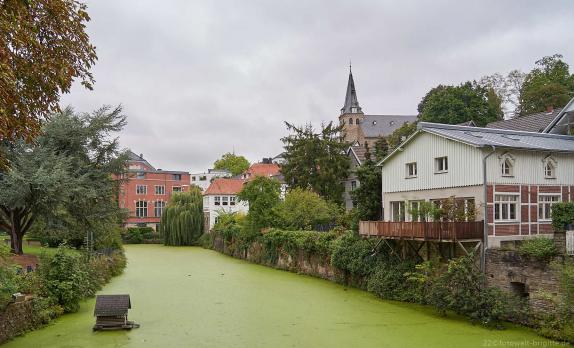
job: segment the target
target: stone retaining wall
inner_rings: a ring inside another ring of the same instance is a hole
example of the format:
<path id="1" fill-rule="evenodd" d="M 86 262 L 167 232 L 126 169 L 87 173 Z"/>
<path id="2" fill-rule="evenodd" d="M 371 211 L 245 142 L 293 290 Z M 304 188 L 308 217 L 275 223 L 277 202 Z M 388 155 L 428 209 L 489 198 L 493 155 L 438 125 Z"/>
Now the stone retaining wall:
<path id="1" fill-rule="evenodd" d="M 554 309 L 554 303 L 553 299 L 557 297 L 559 292 L 559 285 L 558 274 L 551 266 L 549 261 L 543 261 L 537 260 L 531 257 L 522 256 L 518 252 L 498 249 L 488 249 L 486 256 L 486 274 L 489 285 L 498 287 L 504 290 L 520 294 L 522 292 L 523 296 L 527 297 L 531 310 L 535 313 L 541 313 Z M 556 261 L 561 261 L 561 258 L 557 258 Z"/>
<path id="2" fill-rule="evenodd" d="M 337 280 L 340 273 L 336 268 L 331 265 L 329 257 L 323 257 L 303 251 L 298 252 L 296 258 L 286 253 L 279 253 L 276 263 L 265 262 L 262 253 L 265 252 L 262 245 L 258 243 L 253 243 L 246 252 L 241 252 L 237 250 L 230 249 L 221 238 L 215 238 L 214 243 L 214 249 L 228 255 L 255 263 L 261 264 L 275 268 L 312 276 L 333 281 Z"/>
<path id="3" fill-rule="evenodd" d="M 26 301 L 9 304 L 3 312 L 0 312 L 0 344 L 26 332 L 36 327 L 36 323 L 37 321 L 34 314 L 32 300 L 28 300 Z"/>

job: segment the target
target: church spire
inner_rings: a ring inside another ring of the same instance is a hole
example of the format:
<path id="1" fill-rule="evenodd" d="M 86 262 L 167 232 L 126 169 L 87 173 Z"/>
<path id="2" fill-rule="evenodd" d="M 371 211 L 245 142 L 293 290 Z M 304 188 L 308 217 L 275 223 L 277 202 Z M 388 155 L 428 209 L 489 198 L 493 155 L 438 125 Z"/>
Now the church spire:
<path id="1" fill-rule="evenodd" d="M 347 88 L 346 92 L 345 103 L 341 110 L 341 114 L 356 113 L 361 113 L 362 111 L 358 101 L 352 73 L 351 68 L 351 63 L 349 66 L 349 76 Z"/>

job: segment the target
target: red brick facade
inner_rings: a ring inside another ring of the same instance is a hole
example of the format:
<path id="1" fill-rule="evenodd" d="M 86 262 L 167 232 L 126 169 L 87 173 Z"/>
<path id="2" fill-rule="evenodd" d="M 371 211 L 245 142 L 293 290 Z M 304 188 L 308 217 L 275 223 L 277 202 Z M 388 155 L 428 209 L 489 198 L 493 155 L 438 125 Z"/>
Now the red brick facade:
<path id="1" fill-rule="evenodd" d="M 539 197 L 543 195 L 557 197 L 563 202 L 574 201 L 574 186 L 548 185 L 503 185 L 489 184 L 487 187 L 487 214 L 489 235 L 494 236 L 507 236 L 549 234 L 553 232 L 551 222 L 548 218 L 541 220 L 539 215 L 544 203 L 539 203 Z M 510 210 L 515 209 L 516 215 L 514 218 L 502 219 L 503 213 L 503 202 L 495 198 L 501 195 L 513 195 L 517 197 L 513 208 L 508 208 Z M 496 219 L 495 209 L 499 209 L 497 221 Z"/>
<path id="2" fill-rule="evenodd" d="M 179 191 L 184 192 L 189 191 L 190 185 L 190 174 L 186 172 L 157 170 L 144 160 L 136 157 L 136 161 L 129 161 L 129 170 L 120 187 L 118 200 L 120 207 L 129 210 L 129 216 L 126 222 L 126 226 L 148 226 L 156 229 L 161 219 L 161 210 L 160 205 L 166 205 L 173 193 Z"/>

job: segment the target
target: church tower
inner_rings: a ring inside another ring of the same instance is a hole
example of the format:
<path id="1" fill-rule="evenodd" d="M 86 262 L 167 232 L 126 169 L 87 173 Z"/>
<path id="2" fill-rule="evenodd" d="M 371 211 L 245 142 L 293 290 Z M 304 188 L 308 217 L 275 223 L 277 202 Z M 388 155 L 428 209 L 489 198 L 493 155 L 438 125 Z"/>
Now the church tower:
<path id="1" fill-rule="evenodd" d="M 339 121 L 343 126 L 343 130 L 345 134 L 345 141 L 351 143 L 358 142 L 362 145 L 364 142 L 364 135 L 360 125 L 363 121 L 364 115 L 358 101 L 353 77 L 350 65 L 349 75 L 344 105 L 339 116 Z"/>

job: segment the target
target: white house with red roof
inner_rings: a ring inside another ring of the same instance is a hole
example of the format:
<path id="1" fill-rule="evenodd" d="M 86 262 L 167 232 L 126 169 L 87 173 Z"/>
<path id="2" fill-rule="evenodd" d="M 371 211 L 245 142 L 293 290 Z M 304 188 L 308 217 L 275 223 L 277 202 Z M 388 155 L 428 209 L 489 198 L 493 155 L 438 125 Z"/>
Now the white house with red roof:
<path id="1" fill-rule="evenodd" d="M 245 180 L 236 178 L 216 178 L 203 193 L 203 202 L 204 214 L 206 218 L 206 225 L 211 229 L 217 221 L 219 214 L 223 212 L 228 213 L 247 213 L 249 209 L 248 202 L 239 202 L 237 198 L 238 193 L 242 190 Z"/>

